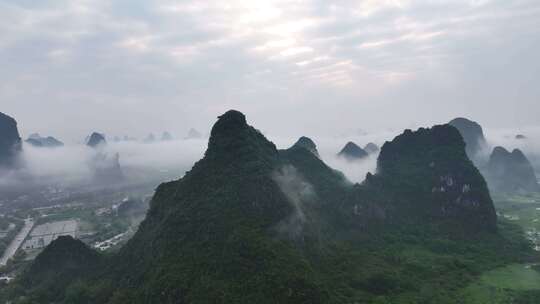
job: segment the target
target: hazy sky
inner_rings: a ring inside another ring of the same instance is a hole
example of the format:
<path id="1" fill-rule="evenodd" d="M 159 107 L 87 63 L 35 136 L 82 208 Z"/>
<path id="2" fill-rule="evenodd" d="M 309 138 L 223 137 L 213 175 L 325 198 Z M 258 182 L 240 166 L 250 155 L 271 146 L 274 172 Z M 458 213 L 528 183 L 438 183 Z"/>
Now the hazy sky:
<path id="1" fill-rule="evenodd" d="M 456 116 L 468 116 L 489 127 L 522 127 L 540 124 L 540 0 L 480 0 L 374 0 L 360 1 L 294 0 L 272 1 L 239 0 L 223 1 L 75 0 L 0 0 L 0 110 L 15 117 L 24 136 L 36 131 L 74 141 L 94 130 L 105 132 L 109 135 L 130 135 L 137 136 L 169 130 L 181 137 L 192 126 L 206 133 L 218 115 L 231 107 L 245 112 L 250 122 L 269 135 L 291 136 L 319 134 L 337 135 L 358 129 L 383 130 L 444 122 Z"/>

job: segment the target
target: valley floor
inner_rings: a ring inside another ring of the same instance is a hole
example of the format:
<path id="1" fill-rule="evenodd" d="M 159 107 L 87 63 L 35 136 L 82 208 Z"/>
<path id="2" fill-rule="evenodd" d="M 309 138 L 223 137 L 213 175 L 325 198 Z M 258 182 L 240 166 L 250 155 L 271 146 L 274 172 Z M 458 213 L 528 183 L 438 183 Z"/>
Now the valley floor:
<path id="1" fill-rule="evenodd" d="M 469 285 L 463 292 L 464 303 L 478 304 L 535 303 L 540 300 L 540 265 L 537 261 L 532 263 L 516 264 L 512 264 L 483 273 L 477 280 Z M 493 197 L 500 221 L 507 221 L 516 224 L 523 229 L 527 239 L 533 244 L 535 251 L 540 251 L 540 194 L 536 193 L 521 194 L 523 195 L 499 194 L 494 194 Z"/>

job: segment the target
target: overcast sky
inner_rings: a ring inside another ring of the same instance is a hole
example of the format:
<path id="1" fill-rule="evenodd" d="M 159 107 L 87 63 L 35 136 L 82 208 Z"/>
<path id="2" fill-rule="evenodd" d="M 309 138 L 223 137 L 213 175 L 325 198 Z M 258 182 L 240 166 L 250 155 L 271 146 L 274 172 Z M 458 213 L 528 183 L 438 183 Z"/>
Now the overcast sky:
<path id="1" fill-rule="evenodd" d="M 269 135 L 292 136 L 321 134 L 339 135 L 358 129 L 369 131 L 395 129 L 444 122 L 456 116 L 467 116 L 489 127 L 519 127 L 540 125 L 540 1 L 536 0 L 374 0 L 360 1 L 294 0 L 272 1 L 237 0 L 225 1 L 75 0 L 0 0 L 0 111 L 16 117 L 23 137 L 35 131 L 69 140 L 76 140 L 95 130 L 114 135 L 142 136 L 150 132 L 171 131 L 181 137 L 191 126 L 207 133 L 217 115 L 232 108 L 244 111 L 251 123 Z"/>

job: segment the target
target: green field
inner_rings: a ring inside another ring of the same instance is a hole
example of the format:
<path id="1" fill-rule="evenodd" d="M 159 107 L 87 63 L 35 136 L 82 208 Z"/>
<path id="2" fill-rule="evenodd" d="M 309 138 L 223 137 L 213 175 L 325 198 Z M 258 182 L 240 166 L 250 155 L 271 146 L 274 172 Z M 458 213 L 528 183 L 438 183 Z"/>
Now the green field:
<path id="1" fill-rule="evenodd" d="M 531 290 L 540 289 L 540 272 L 539 272 L 529 265 L 517 264 L 513 264 L 505 267 L 488 272 L 482 275 L 480 279 L 482 283 L 493 287 L 517 290 Z"/>
<path id="2" fill-rule="evenodd" d="M 513 264 L 484 273 L 477 281 L 467 287 L 464 292 L 465 303 L 514 303 L 523 291 L 533 291 L 540 290 L 540 273 L 529 265 L 517 264 Z"/>
<path id="3" fill-rule="evenodd" d="M 526 264 L 513 264 L 498 268 L 484 273 L 473 283 L 463 290 L 463 303 L 485 304 L 510 303 L 540 303 L 540 273 L 537 266 Z M 540 228 L 540 194 L 509 195 L 501 194 L 496 194 L 492 196 L 499 215 L 499 220 L 505 221 L 509 221 L 518 225 L 526 232 L 528 232 L 528 238 L 537 245 L 540 243 L 540 239 L 536 233 Z"/>

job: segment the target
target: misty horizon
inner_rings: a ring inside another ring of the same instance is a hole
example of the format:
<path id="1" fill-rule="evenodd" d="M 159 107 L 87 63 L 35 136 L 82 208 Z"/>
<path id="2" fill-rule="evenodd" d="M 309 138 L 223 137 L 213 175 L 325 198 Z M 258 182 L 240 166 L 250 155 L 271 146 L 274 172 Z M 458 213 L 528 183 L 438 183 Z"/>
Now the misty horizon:
<path id="1" fill-rule="evenodd" d="M 194 163 L 203 157 L 207 146 L 208 139 L 206 135 L 196 139 L 187 139 L 173 135 L 174 140 L 162 141 L 156 132 L 156 142 L 144 142 L 144 137 L 134 140 L 115 142 L 111 136 L 106 136 L 108 141 L 102 149 L 108 155 L 119 153 L 121 167 L 136 170 L 129 173 L 136 175 L 137 170 L 145 169 L 166 172 L 168 177 L 173 179 L 182 177 L 185 172 L 190 170 Z M 25 163 L 24 171 L 38 178 L 56 178 L 56 182 L 71 184 L 90 183 L 92 174 L 91 169 L 87 166 L 94 154 L 93 149 L 87 147 L 84 141 L 67 143 L 62 147 L 48 148 L 34 147 L 27 143 L 23 143 L 23 150 L 22 157 Z M 339 158 L 337 154 L 349 140 L 362 147 L 369 143 L 374 143 L 380 147 L 386 142 L 403 133 L 404 129 L 394 131 L 386 131 L 378 133 L 369 133 L 363 130 L 331 136 L 324 136 L 308 134 L 317 146 L 321 159 L 331 167 L 343 172 L 349 181 L 356 183 L 361 183 L 368 172 L 376 173 L 377 153 L 364 159 L 352 162 Z M 510 129 L 501 129 L 491 130 L 483 128 L 488 144 L 482 152 L 484 158 L 488 158 L 492 148 L 496 146 L 502 146 L 509 150 L 520 149 L 529 157 L 536 171 L 540 171 L 540 128 L 528 128 L 516 130 Z M 274 137 L 270 134 L 263 134 L 271 141 L 275 143 L 278 149 L 286 149 L 292 146 L 300 136 L 307 134 L 292 135 L 285 137 Z M 9 184 L 9 177 L 0 180 L 0 184 Z M 516 134 L 526 135 L 526 139 L 515 139 Z M 248 121 L 257 127 L 259 123 L 248 117 Z M 433 126 L 421 126 L 421 128 L 429 128 Z M 16 183 L 16 179 L 10 183 Z M 44 136 L 49 134 L 40 134 Z"/>

